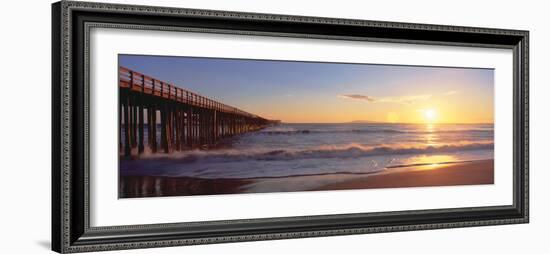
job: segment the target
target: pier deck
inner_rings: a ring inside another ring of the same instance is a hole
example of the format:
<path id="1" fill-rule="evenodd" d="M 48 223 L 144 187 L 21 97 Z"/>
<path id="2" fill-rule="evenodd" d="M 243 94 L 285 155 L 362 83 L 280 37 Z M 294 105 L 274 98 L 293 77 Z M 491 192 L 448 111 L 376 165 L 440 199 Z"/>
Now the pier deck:
<path id="1" fill-rule="evenodd" d="M 143 153 L 147 145 L 153 153 L 160 151 L 166 153 L 200 147 L 206 147 L 214 145 L 223 138 L 258 130 L 270 124 L 270 120 L 211 99 L 169 83 L 123 67 L 119 67 L 119 148 L 124 156 Z M 160 140 L 158 132 L 157 128 L 160 128 Z"/>

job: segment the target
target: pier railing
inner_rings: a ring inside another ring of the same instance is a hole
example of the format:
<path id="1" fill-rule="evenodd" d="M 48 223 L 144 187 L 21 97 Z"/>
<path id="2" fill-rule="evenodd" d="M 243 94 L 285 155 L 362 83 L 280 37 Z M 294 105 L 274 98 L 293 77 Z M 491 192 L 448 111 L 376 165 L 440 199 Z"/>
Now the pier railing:
<path id="1" fill-rule="evenodd" d="M 144 153 L 146 146 L 155 154 L 158 149 L 158 142 L 163 151 L 167 153 L 175 151 L 200 147 L 205 148 L 215 145 L 223 138 L 261 129 L 270 124 L 269 120 L 256 115 L 225 104 L 169 83 L 124 67 L 119 67 L 119 144 L 122 155 L 129 156 Z"/>
<path id="2" fill-rule="evenodd" d="M 139 92 L 156 96 L 195 106 L 212 109 L 223 112 L 238 114 L 249 117 L 260 117 L 234 107 L 221 103 L 185 89 L 178 87 L 167 82 L 162 81 L 138 72 L 129 69 L 124 67 L 119 67 L 119 83 L 121 88 L 128 88 L 133 91 Z"/>

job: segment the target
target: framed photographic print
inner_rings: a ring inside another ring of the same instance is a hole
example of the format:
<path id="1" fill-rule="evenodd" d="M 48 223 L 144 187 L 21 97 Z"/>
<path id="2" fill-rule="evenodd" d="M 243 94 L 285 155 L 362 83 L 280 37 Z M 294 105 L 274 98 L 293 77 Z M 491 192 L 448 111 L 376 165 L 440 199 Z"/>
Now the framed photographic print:
<path id="1" fill-rule="evenodd" d="M 63 1 L 53 4 L 52 134 L 52 249 L 63 253 L 354 234 L 522 223 L 528 223 L 528 31 L 218 11 Z"/>

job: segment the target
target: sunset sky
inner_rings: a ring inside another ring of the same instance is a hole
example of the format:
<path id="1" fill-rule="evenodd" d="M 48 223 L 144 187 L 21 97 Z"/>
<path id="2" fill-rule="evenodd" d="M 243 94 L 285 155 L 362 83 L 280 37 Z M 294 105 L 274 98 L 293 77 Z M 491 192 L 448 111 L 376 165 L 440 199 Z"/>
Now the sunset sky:
<path id="1" fill-rule="evenodd" d="M 266 118 L 299 123 L 334 123 L 356 121 L 390 122 L 401 123 L 493 123 L 494 69 L 451 68 L 384 65 L 253 60 L 208 58 L 120 55 L 119 60 L 120 65 L 198 93 L 202 95 Z"/>

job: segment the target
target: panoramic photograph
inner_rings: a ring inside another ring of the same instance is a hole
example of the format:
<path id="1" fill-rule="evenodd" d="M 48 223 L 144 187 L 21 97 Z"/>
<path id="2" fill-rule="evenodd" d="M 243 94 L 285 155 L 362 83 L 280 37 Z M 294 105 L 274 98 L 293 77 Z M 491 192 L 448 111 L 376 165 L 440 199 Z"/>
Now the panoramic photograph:
<path id="1" fill-rule="evenodd" d="M 448 186 L 494 184 L 494 69 L 423 66 L 215 58 L 175 56 L 156 56 L 120 54 L 118 58 L 119 116 L 118 129 L 119 157 L 119 198 L 127 198 L 309 191 L 330 191 L 387 188 L 424 187 L 442 188 Z"/>

